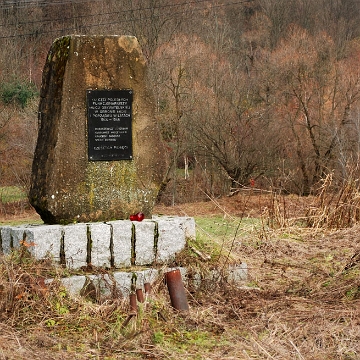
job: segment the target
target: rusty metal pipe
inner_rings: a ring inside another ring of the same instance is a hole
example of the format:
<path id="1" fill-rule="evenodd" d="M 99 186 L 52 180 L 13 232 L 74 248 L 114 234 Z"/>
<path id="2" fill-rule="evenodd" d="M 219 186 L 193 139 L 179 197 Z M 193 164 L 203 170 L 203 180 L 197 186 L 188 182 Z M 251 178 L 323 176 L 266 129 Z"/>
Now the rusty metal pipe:
<path id="1" fill-rule="evenodd" d="M 188 311 L 189 307 L 180 271 L 181 270 L 177 269 L 166 273 L 166 280 L 172 306 L 176 309 L 182 311 Z"/>
<path id="2" fill-rule="evenodd" d="M 132 315 L 136 315 L 137 313 L 137 300 L 136 295 L 135 293 L 131 293 L 129 296 L 130 300 L 130 313 L 128 314 Z"/>
<path id="3" fill-rule="evenodd" d="M 138 302 L 140 303 L 144 303 L 144 299 L 143 292 L 141 288 L 140 288 L 136 290 L 136 294 Z"/>
<path id="4" fill-rule="evenodd" d="M 146 294 L 150 294 L 151 290 L 151 284 L 149 282 L 145 282 L 147 283 L 144 283 L 144 287 L 145 291 Z"/>

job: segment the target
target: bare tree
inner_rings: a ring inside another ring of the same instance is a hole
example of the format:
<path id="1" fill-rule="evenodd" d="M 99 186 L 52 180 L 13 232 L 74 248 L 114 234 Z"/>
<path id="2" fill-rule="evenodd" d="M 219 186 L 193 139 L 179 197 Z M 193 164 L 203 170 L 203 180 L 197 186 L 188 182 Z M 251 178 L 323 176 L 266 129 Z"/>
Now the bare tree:
<path id="1" fill-rule="evenodd" d="M 137 37 L 142 48 L 144 55 L 150 63 L 157 48 L 161 43 L 169 41 L 173 37 L 179 26 L 182 20 L 182 15 L 183 7 L 170 0 L 148 0 L 144 1 L 136 0 L 126 0 L 123 2 L 124 10 L 122 14 L 129 33 Z"/>
<path id="2" fill-rule="evenodd" d="M 278 99 L 275 105 L 287 123 L 289 130 L 289 140 L 295 145 L 299 166 L 303 181 L 302 186 L 302 193 L 308 194 L 312 186 L 336 166 L 333 160 L 337 158 L 338 135 L 348 125 L 351 108 L 358 102 L 360 97 L 359 76 L 355 67 L 353 74 L 348 74 L 349 70 L 344 62 L 337 61 L 335 48 L 331 39 L 325 36 L 314 38 L 304 31 L 295 27 L 291 36 L 279 46 L 278 50 L 272 53 L 273 70 L 277 74 L 275 91 Z"/>

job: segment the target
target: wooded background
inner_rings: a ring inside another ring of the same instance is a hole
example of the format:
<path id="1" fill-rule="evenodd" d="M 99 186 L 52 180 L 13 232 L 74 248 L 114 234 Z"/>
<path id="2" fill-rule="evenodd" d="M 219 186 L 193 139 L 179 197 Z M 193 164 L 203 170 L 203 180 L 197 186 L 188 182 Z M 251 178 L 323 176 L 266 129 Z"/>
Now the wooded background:
<path id="1" fill-rule="evenodd" d="M 360 2 L 356 0 L 268 0 L 236 1 L 170 0 L 3 0 L 0 6 L 0 175 L 0 186 L 15 185 L 28 186 L 37 132 L 37 110 L 42 71 L 47 53 L 55 38 L 70 34 L 118 34 L 133 35 L 138 38 L 148 63 L 151 85 L 156 103 L 156 119 L 165 142 L 168 162 L 164 165 L 167 169 L 161 201 L 172 204 L 228 194 L 244 187 L 250 187 L 306 195 L 314 193 L 328 174 L 332 174 L 334 186 L 339 186 L 350 178 L 358 179 L 360 171 Z"/>

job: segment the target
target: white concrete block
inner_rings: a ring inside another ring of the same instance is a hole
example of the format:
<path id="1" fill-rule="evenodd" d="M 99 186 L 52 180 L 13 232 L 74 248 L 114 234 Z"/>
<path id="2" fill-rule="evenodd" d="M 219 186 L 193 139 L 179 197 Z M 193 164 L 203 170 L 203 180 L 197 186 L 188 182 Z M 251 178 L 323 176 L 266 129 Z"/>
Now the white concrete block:
<path id="1" fill-rule="evenodd" d="M 224 280 L 224 276 L 227 281 L 239 286 L 239 288 L 245 288 L 241 285 L 247 278 L 247 263 L 242 263 L 239 265 L 229 265 L 228 270 L 224 274 L 218 270 L 213 270 L 206 274 L 194 272 L 189 273 L 188 269 L 184 267 L 166 268 L 162 271 L 152 268 L 141 271 L 129 272 L 116 272 L 112 274 L 92 275 L 87 276 L 92 281 L 96 288 L 100 299 L 104 299 L 108 297 L 120 296 L 127 297 L 132 290 L 132 283 L 136 289 L 143 288 L 143 283 L 148 282 L 152 284 L 167 272 L 173 270 L 179 269 L 185 286 L 191 286 L 195 288 L 199 288 L 203 282 L 216 287 Z M 79 296 L 86 282 L 86 276 L 70 276 L 72 277 L 60 279 L 63 285 L 68 291 L 71 296 Z M 259 290 L 252 288 L 246 288 L 249 290 Z M 50 279 L 45 282 L 49 283 L 53 280 Z"/>
<path id="2" fill-rule="evenodd" d="M 98 267 L 110 267 L 111 265 L 110 240 L 111 242 L 111 225 L 104 223 L 92 223 L 88 225 L 89 227 L 91 239 L 91 265 Z"/>
<path id="3" fill-rule="evenodd" d="M 248 274 L 248 270 L 247 263 L 242 263 L 238 265 L 231 265 L 229 266 L 228 275 L 228 281 L 231 283 L 237 284 L 247 280 Z"/>
<path id="4" fill-rule="evenodd" d="M 63 278 L 60 280 L 62 284 L 67 290 L 71 296 L 79 296 L 81 291 L 86 283 L 86 277 L 91 280 L 95 287 L 99 298 L 103 300 L 107 297 L 126 297 L 132 292 L 132 285 L 134 282 L 135 289 L 142 288 L 145 282 L 149 282 L 153 284 L 159 276 L 159 271 L 155 269 L 147 269 L 149 270 L 134 272 L 116 272 L 111 275 L 107 274 L 98 275 L 76 276 L 72 276 L 67 278 Z M 53 279 L 47 279 L 46 284 L 52 283 Z"/>
<path id="5" fill-rule="evenodd" d="M 22 243 L 22 241 L 26 239 L 25 231 L 27 227 L 28 226 L 16 226 L 18 227 L 13 227 L 11 231 L 11 238 L 12 246 L 14 249 L 18 249 Z"/>
<path id="6" fill-rule="evenodd" d="M 94 276 L 93 281 L 93 282 L 95 286 L 98 290 L 98 294 L 100 299 L 103 300 L 109 297 L 113 298 L 122 296 L 118 288 L 117 290 L 117 284 L 115 280 L 114 276 L 109 276 L 109 274 L 102 274 Z"/>
<path id="7" fill-rule="evenodd" d="M 134 221 L 133 223 L 135 227 L 135 265 L 145 265 L 152 264 L 155 259 L 155 242 L 154 244 L 155 236 L 155 222 L 149 220 L 145 220 L 141 222 Z"/>
<path id="8" fill-rule="evenodd" d="M 131 290 L 132 281 L 133 275 L 133 273 L 129 272 L 117 272 L 115 273 L 114 274 L 114 278 L 116 282 L 117 287 L 121 293 L 124 297 L 129 295 Z"/>
<path id="9" fill-rule="evenodd" d="M 84 286 L 86 280 L 86 276 L 72 276 L 68 278 L 62 278 L 61 281 L 62 284 L 67 290 L 71 296 L 79 296 L 80 292 Z"/>
<path id="10" fill-rule="evenodd" d="M 192 217 L 179 217 L 179 221 L 185 232 L 185 237 L 190 239 L 195 240 L 196 236 L 196 226 L 195 219 Z"/>
<path id="11" fill-rule="evenodd" d="M 128 220 L 120 220 L 118 221 L 114 221 L 108 222 L 112 228 L 113 249 L 113 253 L 114 265 L 116 268 L 127 267 L 131 265 L 132 247 L 132 222 Z"/>
<path id="12" fill-rule="evenodd" d="M 2 241 L 2 245 L 4 253 L 9 253 L 11 250 L 11 246 L 16 249 L 23 245 L 23 241 L 24 241 L 28 251 L 38 260 L 50 257 L 56 261 L 60 261 L 60 250 L 62 225 L 42 225 L 34 226 L 26 225 L 24 226 L 8 227 L 2 228 L 1 233 Z"/>
<path id="13" fill-rule="evenodd" d="M 182 227 L 180 222 L 176 221 L 170 221 L 166 219 L 157 219 L 158 229 L 158 234 L 157 251 L 156 258 L 157 262 L 162 263 L 173 260 L 175 258 L 175 254 L 183 250 L 186 244 L 185 233 Z"/>
<path id="14" fill-rule="evenodd" d="M 83 266 L 87 266 L 87 244 L 88 240 L 87 235 L 87 224 L 80 223 L 76 224 L 63 226 L 64 236 L 64 247 L 66 266 L 72 269 L 77 269 Z"/>
<path id="15" fill-rule="evenodd" d="M 60 261 L 60 252 L 62 233 L 62 225 L 40 225 L 38 226 L 30 227 L 24 229 L 25 239 L 26 243 L 29 245 L 28 249 L 31 254 L 38 260 L 46 258 L 50 258 L 58 262 Z"/>
<path id="16" fill-rule="evenodd" d="M 5 254 L 9 254 L 11 251 L 11 235 L 12 227 L 8 226 L 2 226 L 0 229 L 1 244 L 1 248 L 0 250 Z"/>
<path id="17" fill-rule="evenodd" d="M 156 221 L 161 220 L 166 220 L 171 222 L 175 222 L 179 223 L 185 234 L 185 237 L 191 239 L 195 239 L 196 237 L 196 226 L 195 219 L 192 217 L 169 216 L 152 215 L 152 219 Z"/>

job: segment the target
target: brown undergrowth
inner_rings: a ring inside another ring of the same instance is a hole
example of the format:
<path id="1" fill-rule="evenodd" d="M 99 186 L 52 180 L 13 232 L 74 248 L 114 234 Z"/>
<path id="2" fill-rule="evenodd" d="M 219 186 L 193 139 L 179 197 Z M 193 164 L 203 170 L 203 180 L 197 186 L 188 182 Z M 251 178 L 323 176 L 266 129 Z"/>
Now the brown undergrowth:
<path id="1" fill-rule="evenodd" d="M 195 216 L 202 229 L 198 226 L 198 239 L 192 246 L 196 246 L 202 256 L 192 251 L 190 247 L 177 259 L 179 265 L 185 264 L 194 270 L 221 269 L 230 259 L 245 262 L 248 267 L 248 280 L 240 286 L 235 286 L 222 277 L 216 282 L 203 281 L 199 287 L 187 286 L 187 295 L 190 306 L 190 313 L 182 314 L 172 309 L 164 281 L 154 284 L 151 295 L 138 307 L 138 315 L 124 326 L 129 310 L 128 294 L 113 296 L 101 302 L 94 302 L 81 298 L 71 298 L 57 280 L 47 285 L 43 279 L 50 275 L 56 280 L 67 270 L 52 267 L 48 262 L 36 263 L 23 251 L 1 259 L 0 272 L 1 308 L 0 359 L 178 359 L 360 359 L 360 244 L 358 240 L 359 225 L 334 230 L 327 227 L 306 227 L 306 211 L 316 198 L 285 197 L 275 194 L 251 194 L 245 193 L 228 198 L 212 199 L 205 203 L 181 205 L 169 208 L 158 206 L 157 213 Z M 213 253 L 214 246 L 220 248 Z M 224 232 L 217 232 L 223 226 Z"/>

